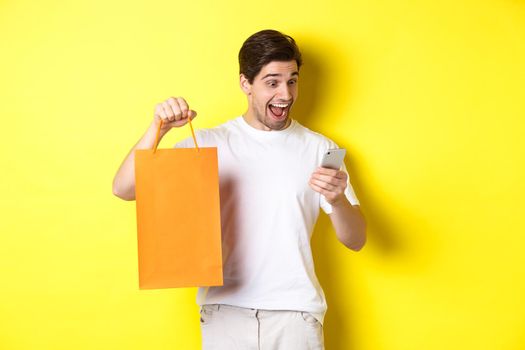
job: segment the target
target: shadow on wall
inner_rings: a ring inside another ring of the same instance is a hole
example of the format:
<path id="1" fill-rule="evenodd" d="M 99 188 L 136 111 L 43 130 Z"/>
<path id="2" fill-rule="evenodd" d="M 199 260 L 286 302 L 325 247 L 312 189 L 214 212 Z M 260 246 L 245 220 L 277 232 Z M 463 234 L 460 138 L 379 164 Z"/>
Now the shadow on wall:
<path id="1" fill-rule="evenodd" d="M 315 228 L 312 240 L 312 247 L 317 275 L 327 298 L 328 308 L 324 325 L 325 345 L 326 349 L 335 350 L 352 350 L 357 349 L 359 344 L 356 340 L 359 336 L 357 331 L 360 320 L 356 319 L 354 310 L 359 302 L 359 308 L 366 307 L 353 296 L 362 293 L 362 289 L 368 287 L 352 283 L 353 268 L 349 269 L 341 269 L 341 263 L 346 264 L 346 256 L 350 259 L 352 254 L 363 254 L 363 251 L 357 253 L 348 249 L 338 241 L 332 227 L 329 217 L 321 211 L 320 216 Z M 293 116 L 302 124 L 310 128 L 309 121 L 313 121 L 321 115 L 322 110 L 318 105 L 319 101 L 330 101 L 329 89 L 322 89 L 329 84 L 330 77 L 322 58 L 319 53 L 319 49 L 300 43 L 304 63 L 300 70 L 299 97 L 294 107 Z M 389 218 L 366 197 L 366 189 L 362 187 L 361 179 L 366 178 L 366 174 L 361 174 L 360 170 L 355 162 L 356 156 L 348 144 L 342 140 L 333 139 L 330 135 L 324 135 L 331 138 L 339 145 L 348 149 L 350 154 L 345 160 L 352 184 L 364 209 L 368 227 L 368 243 L 363 249 L 378 249 L 381 256 L 390 256 L 399 253 L 401 242 L 391 224 L 383 218 Z M 352 103 L 352 96 L 351 91 L 352 77 L 344 75 L 335 77 L 342 80 L 337 83 L 338 89 L 343 89 L 342 95 L 349 97 L 344 103 Z M 336 48 L 330 47 L 330 55 L 340 55 Z M 354 67 L 349 66 L 345 70 L 351 72 Z M 342 249 L 343 254 L 333 254 Z M 374 237 L 370 237 L 370 231 L 374 231 Z M 340 110 L 344 112 L 344 105 Z M 341 281 L 345 281 L 344 288 Z M 360 289 L 360 293 L 355 292 Z"/>

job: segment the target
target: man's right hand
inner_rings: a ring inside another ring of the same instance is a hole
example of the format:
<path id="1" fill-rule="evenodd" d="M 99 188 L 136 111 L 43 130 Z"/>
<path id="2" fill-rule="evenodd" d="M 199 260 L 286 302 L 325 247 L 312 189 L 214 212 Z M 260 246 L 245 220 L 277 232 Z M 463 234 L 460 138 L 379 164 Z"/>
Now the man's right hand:
<path id="1" fill-rule="evenodd" d="M 196 117 L 197 113 L 193 110 L 189 109 L 187 102 L 181 97 L 171 97 L 155 106 L 154 123 L 157 128 L 162 119 L 162 124 L 161 131 L 163 134 L 170 130 L 173 127 L 180 127 L 184 125 L 188 122 L 188 118 L 192 119 Z"/>
<path id="2" fill-rule="evenodd" d="M 152 149 L 156 140 L 158 125 L 162 122 L 160 137 L 159 141 L 172 127 L 179 127 L 184 125 L 196 116 L 196 112 L 189 109 L 187 102 L 181 97 L 176 98 L 170 97 L 165 101 L 160 103 L 155 106 L 155 110 L 154 119 L 143 136 L 130 151 L 119 168 L 113 180 L 113 192 L 116 196 L 125 200 L 135 200 L 135 171 L 134 162 L 135 150 L 142 149 Z"/>

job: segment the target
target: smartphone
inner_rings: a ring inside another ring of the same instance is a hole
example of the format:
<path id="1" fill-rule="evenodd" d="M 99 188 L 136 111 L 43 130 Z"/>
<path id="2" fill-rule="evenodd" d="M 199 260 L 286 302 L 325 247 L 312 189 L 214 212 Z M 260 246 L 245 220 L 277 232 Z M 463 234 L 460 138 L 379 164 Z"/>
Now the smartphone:
<path id="1" fill-rule="evenodd" d="M 331 149 L 327 150 L 323 156 L 321 164 L 321 167 L 329 168 L 337 170 L 339 170 L 342 166 L 346 151 L 346 150 L 341 148 L 339 149 Z"/>

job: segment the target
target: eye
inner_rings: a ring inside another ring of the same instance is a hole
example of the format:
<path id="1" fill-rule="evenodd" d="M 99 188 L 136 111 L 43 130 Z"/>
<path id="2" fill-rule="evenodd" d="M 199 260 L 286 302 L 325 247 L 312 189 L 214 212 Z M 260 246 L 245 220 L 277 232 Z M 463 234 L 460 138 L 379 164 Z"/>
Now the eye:
<path id="1" fill-rule="evenodd" d="M 274 80 L 269 80 L 268 82 L 267 80 L 267 85 L 271 87 L 273 87 L 277 86 L 277 82 Z"/>
<path id="2" fill-rule="evenodd" d="M 290 85 L 295 85 L 297 82 L 297 80 L 291 80 L 287 83 Z"/>

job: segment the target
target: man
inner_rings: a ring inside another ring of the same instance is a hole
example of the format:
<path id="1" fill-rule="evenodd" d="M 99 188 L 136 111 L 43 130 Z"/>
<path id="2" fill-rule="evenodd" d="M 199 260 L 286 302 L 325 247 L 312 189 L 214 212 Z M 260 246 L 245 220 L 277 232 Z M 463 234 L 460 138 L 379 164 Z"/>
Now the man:
<path id="1" fill-rule="evenodd" d="M 217 127 L 196 131 L 199 147 L 217 147 L 219 164 L 224 285 L 219 287 L 200 287 L 196 301 L 200 306 L 203 349 L 324 349 L 322 324 L 327 307 L 323 291 L 315 275 L 310 244 L 311 235 L 321 207 L 329 215 L 339 240 L 350 249 L 358 252 L 366 242 L 366 225 L 344 166 L 339 170 L 318 167 L 325 150 L 338 147 L 331 140 L 306 128 L 289 116 L 298 95 L 299 69 L 302 63 L 301 55 L 295 41 L 290 37 L 274 30 L 265 30 L 254 34 L 245 41 L 239 53 L 240 75 L 240 87 L 247 97 L 248 109 L 244 114 Z M 154 118 L 145 134 L 129 153 L 115 176 L 113 187 L 114 194 L 128 201 L 135 198 L 133 150 L 152 148 L 158 126 L 162 119 L 161 138 L 173 127 L 180 127 L 197 115 L 183 98 L 172 97 L 156 106 Z M 175 147 L 194 147 L 192 138 L 176 143 Z"/>

